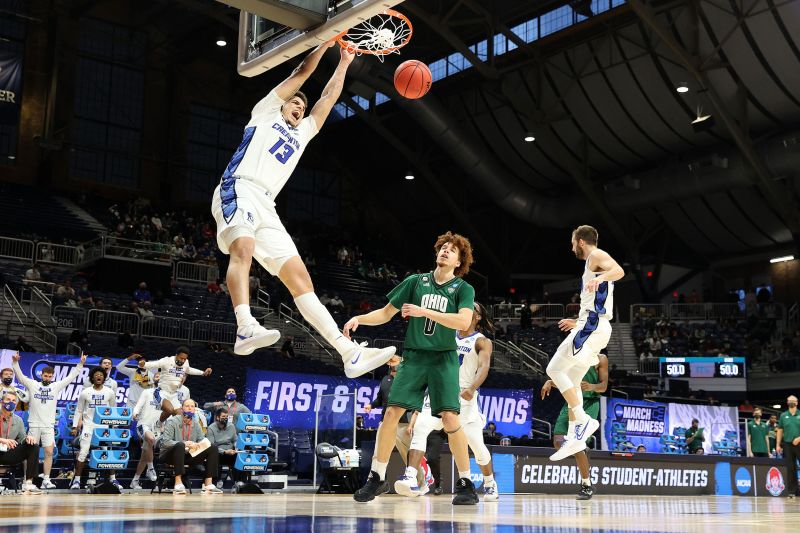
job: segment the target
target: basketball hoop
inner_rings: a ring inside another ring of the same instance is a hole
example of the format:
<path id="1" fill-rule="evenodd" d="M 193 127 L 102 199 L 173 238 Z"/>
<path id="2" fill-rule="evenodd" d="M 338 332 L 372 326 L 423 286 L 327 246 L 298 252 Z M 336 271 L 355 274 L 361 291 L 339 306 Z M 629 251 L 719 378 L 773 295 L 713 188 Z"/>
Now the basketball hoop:
<path id="1" fill-rule="evenodd" d="M 360 23 L 339 35 L 336 39 L 340 46 L 358 55 L 367 54 L 375 55 L 382 63 L 385 55 L 392 53 L 399 53 L 399 49 L 409 42 L 413 33 L 412 24 L 406 16 L 392 9 L 386 10 Z"/>

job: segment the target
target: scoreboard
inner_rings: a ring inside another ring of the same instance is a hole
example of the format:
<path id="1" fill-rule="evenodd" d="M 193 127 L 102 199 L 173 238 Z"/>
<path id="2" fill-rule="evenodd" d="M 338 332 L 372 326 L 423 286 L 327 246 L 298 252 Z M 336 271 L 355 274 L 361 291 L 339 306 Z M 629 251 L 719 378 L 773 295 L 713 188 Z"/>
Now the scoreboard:
<path id="1" fill-rule="evenodd" d="M 733 378 L 744 379 L 746 375 L 745 357 L 663 357 L 659 359 L 661 377 L 668 378 Z"/>

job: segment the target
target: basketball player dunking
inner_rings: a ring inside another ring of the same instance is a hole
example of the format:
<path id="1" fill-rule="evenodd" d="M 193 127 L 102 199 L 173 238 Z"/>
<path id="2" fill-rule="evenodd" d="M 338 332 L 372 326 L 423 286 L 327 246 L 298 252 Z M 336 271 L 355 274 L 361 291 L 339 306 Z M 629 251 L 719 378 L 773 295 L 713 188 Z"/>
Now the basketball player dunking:
<path id="1" fill-rule="evenodd" d="M 306 146 L 321 128 L 341 93 L 346 72 L 355 55 L 342 48 L 338 65 L 308 117 L 304 117 L 307 104 L 306 96 L 298 90 L 317 67 L 326 50 L 336 43 L 331 41 L 314 49 L 291 74 L 254 107 L 251 118 L 244 131 L 243 139 L 227 167 L 213 196 L 212 211 L 216 221 L 218 246 L 222 252 L 231 255 L 226 277 L 238 325 L 234 351 L 237 355 L 248 355 L 257 349 L 274 344 L 280 337 L 278 330 L 267 330 L 252 317 L 249 304 L 249 273 L 253 256 L 271 275 L 277 275 L 290 292 L 300 313 L 341 355 L 347 377 L 355 377 L 385 364 L 395 352 L 394 346 L 382 349 L 366 348 L 345 337 L 328 311 L 315 294 L 310 276 L 292 239 L 275 211 L 275 199 L 289 178 Z"/>
<path id="2" fill-rule="evenodd" d="M 484 335 L 493 333 L 493 326 L 484 307 L 475 301 L 473 318 L 469 328 L 456 333 L 459 357 L 461 361 L 459 373 L 460 400 L 461 408 L 459 417 L 467 437 L 468 444 L 483 475 L 484 501 L 497 501 L 499 497 L 493 473 L 491 454 L 483 439 L 483 429 L 486 424 L 486 417 L 480 410 L 477 391 L 487 377 L 491 363 L 492 341 Z M 422 412 L 413 414 L 411 425 L 412 435 L 407 468 L 403 476 L 394 483 L 396 493 L 412 497 L 424 495 L 427 491 L 427 487 L 418 485 L 418 469 L 426 449 L 426 443 L 430 432 L 442 430 L 442 421 L 431 415 L 429 399 L 426 397 Z"/>
<path id="3" fill-rule="evenodd" d="M 598 354 L 599 361 L 597 365 L 589 368 L 581 383 L 584 410 L 592 419 L 599 420 L 600 410 L 600 394 L 606 391 L 608 384 L 608 358 L 604 353 Z M 590 467 L 587 454 L 582 450 L 574 455 L 581 475 L 581 484 L 577 498 L 579 500 L 588 500 L 593 496 L 594 490 L 590 478 Z M 563 444 L 568 431 L 569 422 L 574 418 L 566 403 L 560 412 L 553 429 L 554 440 L 553 441 L 554 447 L 558 450 Z M 565 319 L 559 322 L 559 328 L 563 331 L 568 331 L 575 328 L 575 320 Z M 550 394 L 553 384 L 552 380 L 547 380 L 541 390 L 542 400 Z"/>
<path id="4" fill-rule="evenodd" d="M 558 323 L 562 331 L 572 330 L 559 347 L 548 365 L 546 372 L 567 402 L 569 409 L 570 421 L 563 445 L 550 458 L 553 462 L 575 454 L 586 449 L 586 440 L 599 428 L 599 422 L 591 418 L 584 410 L 581 382 L 589 369 L 598 364 L 600 351 L 607 346 L 611 333 L 610 321 L 613 313 L 613 296 L 614 282 L 625 276 L 624 271 L 610 255 L 597 247 L 598 233 L 594 227 L 584 225 L 575 229 L 572 234 L 572 250 L 578 260 L 585 260 L 585 268 L 581 279 L 580 310 L 577 321 L 565 320 Z"/>

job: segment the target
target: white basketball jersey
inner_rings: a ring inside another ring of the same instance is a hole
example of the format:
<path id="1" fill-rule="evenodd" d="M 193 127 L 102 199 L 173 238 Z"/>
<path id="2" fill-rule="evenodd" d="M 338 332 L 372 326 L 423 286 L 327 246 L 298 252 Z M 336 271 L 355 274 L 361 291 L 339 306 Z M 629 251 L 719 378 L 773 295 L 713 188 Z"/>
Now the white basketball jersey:
<path id="1" fill-rule="evenodd" d="M 273 201 L 288 180 L 296 166 L 307 144 L 318 132 L 318 127 L 313 117 L 307 115 L 296 128 L 291 127 L 284 119 L 281 113 L 281 106 L 285 103 L 273 90 L 253 108 L 251 118 L 244 131 L 243 140 L 231 159 L 222 178 L 223 186 L 234 177 L 250 181 L 270 192 Z"/>
<path id="2" fill-rule="evenodd" d="M 459 387 L 462 389 L 469 388 L 473 382 L 479 366 L 479 357 L 475 347 L 477 340 L 485 336 L 481 333 L 477 331 L 471 335 L 461 338 L 456 332 L 457 349 L 460 361 L 459 380 Z"/>
<path id="3" fill-rule="evenodd" d="M 610 320 L 613 318 L 613 298 L 614 282 L 602 282 L 596 292 L 590 292 L 585 289 L 587 283 L 602 273 L 591 272 L 588 268 L 589 258 L 587 255 L 583 274 L 581 280 L 580 307 L 579 320 L 586 320 L 590 313 L 596 313 L 598 317 Z"/>

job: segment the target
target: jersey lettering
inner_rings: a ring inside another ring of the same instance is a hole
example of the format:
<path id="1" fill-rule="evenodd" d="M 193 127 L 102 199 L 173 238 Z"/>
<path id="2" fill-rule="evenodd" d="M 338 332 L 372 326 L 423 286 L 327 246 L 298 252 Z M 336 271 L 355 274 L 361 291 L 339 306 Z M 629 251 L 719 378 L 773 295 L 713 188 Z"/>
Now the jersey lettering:
<path id="1" fill-rule="evenodd" d="M 421 307 L 445 313 L 447 309 L 448 299 L 442 295 L 432 294 L 424 294 L 421 299 Z M 424 324 L 423 333 L 427 336 L 431 336 L 435 333 L 436 324 L 433 320 L 426 318 Z"/>

